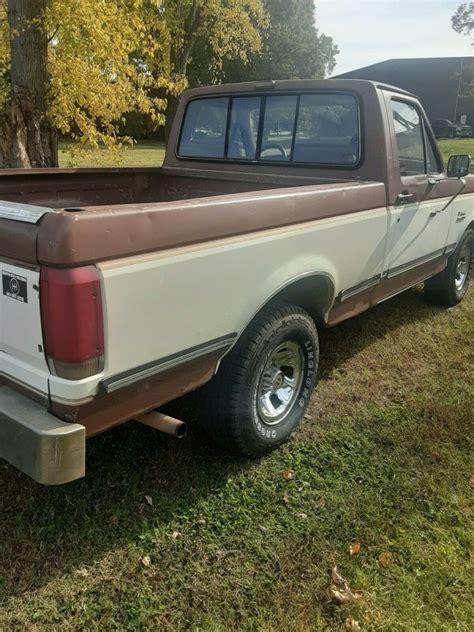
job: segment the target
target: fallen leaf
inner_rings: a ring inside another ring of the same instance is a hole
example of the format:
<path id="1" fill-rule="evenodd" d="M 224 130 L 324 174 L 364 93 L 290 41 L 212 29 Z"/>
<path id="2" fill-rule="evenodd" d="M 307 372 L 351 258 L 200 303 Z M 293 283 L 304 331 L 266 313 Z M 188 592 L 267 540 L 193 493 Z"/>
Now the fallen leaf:
<path id="1" fill-rule="evenodd" d="M 287 504 L 289 503 L 289 496 L 287 491 L 286 490 L 283 496 L 283 501 L 286 505 Z"/>
<path id="2" fill-rule="evenodd" d="M 175 541 L 176 540 L 180 537 L 181 537 L 181 533 L 179 531 L 175 531 L 172 533 L 172 537 Z"/>
<path id="3" fill-rule="evenodd" d="M 79 569 L 75 571 L 75 574 L 82 577 L 86 577 L 88 576 L 88 572 L 87 569 Z"/>
<path id="4" fill-rule="evenodd" d="M 262 525 L 259 526 L 259 527 L 261 531 L 265 533 L 268 532 L 268 528 Z"/>
<path id="5" fill-rule="evenodd" d="M 470 475 L 469 479 L 469 483 L 471 487 L 474 487 L 474 473 Z"/>
<path id="6" fill-rule="evenodd" d="M 359 542 L 355 542 L 351 544 L 349 548 L 349 553 L 351 556 L 358 555 L 361 549 L 361 546 Z"/>
<path id="7" fill-rule="evenodd" d="M 146 502 L 151 506 L 153 505 L 153 500 L 151 496 L 146 495 L 145 498 Z"/>
<path id="8" fill-rule="evenodd" d="M 288 481 L 294 480 L 295 476 L 295 474 L 294 470 L 290 469 L 283 471 L 283 478 Z"/>
<path id="9" fill-rule="evenodd" d="M 308 420 L 312 420 L 314 418 L 311 415 L 307 414 L 305 414 L 304 417 L 304 419 Z"/>
<path id="10" fill-rule="evenodd" d="M 150 567 L 151 563 L 151 560 L 149 556 L 144 556 L 142 560 L 142 564 L 146 567 Z"/>
<path id="11" fill-rule="evenodd" d="M 388 566 L 393 563 L 393 555 L 392 553 L 388 551 L 383 551 L 379 556 L 379 562 L 384 566 Z"/>
<path id="12" fill-rule="evenodd" d="M 347 581 L 338 573 L 337 566 L 332 569 L 330 591 L 331 595 L 336 602 L 340 604 L 350 603 L 359 600 L 363 595 L 359 592 L 353 592 L 350 587 Z"/>
<path id="13" fill-rule="evenodd" d="M 297 516 L 302 519 L 307 519 L 307 517 L 308 517 L 306 513 L 298 513 Z"/>
<path id="14" fill-rule="evenodd" d="M 350 618 L 346 620 L 345 625 L 345 629 L 350 632 L 360 632 L 361 630 L 360 624 L 355 620 L 351 618 Z"/>

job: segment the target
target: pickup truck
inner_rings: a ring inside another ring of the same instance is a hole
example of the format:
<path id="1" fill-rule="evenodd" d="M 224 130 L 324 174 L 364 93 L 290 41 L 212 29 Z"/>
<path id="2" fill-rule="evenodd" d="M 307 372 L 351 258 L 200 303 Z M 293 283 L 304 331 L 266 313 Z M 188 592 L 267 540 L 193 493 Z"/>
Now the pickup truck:
<path id="1" fill-rule="evenodd" d="M 469 156 L 452 156 L 446 170 L 430 126 L 418 98 L 397 88 L 367 81 L 334 79 L 233 84 L 189 90 L 181 99 L 162 168 L 6 170 L 0 173 L 0 248 L 2 283 L 0 302 L 0 456 L 42 484 L 61 484 L 85 476 L 86 439 L 130 420 L 140 420 L 160 428 L 160 406 L 204 385 L 199 416 L 205 432 L 220 446 L 248 458 L 265 454 L 291 437 L 304 414 L 318 374 L 318 328 L 331 327 L 423 281 L 428 300 L 452 307 L 464 297 L 471 277 L 474 216 L 474 176 L 469 174 Z"/>

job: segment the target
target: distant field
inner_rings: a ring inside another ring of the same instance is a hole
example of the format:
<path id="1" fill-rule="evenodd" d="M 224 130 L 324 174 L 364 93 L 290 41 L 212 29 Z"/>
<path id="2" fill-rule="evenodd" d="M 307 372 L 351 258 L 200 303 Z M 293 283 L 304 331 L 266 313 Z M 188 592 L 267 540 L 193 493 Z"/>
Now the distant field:
<path id="1" fill-rule="evenodd" d="M 86 167 L 98 167 L 102 166 L 121 167 L 152 167 L 161 166 L 164 158 L 165 150 L 165 144 L 157 141 L 140 141 L 131 147 L 124 150 L 120 162 L 113 158 L 107 150 L 103 149 L 93 151 L 86 157 L 79 158 L 71 156 L 71 149 L 74 145 L 70 142 L 60 141 L 59 161 L 61 167 L 73 166 Z"/>
<path id="2" fill-rule="evenodd" d="M 458 139 L 442 140 L 438 141 L 446 164 L 450 155 L 457 154 L 471 154 L 473 161 L 474 161 L 474 137 L 469 139 Z M 474 162 L 471 164 L 471 170 L 474 174 Z"/>
<path id="3" fill-rule="evenodd" d="M 153 141 L 139 141 L 137 144 L 130 148 L 124 150 L 121 162 L 114 161 L 106 150 L 98 150 L 93 152 L 88 158 L 76 159 L 71 158 L 70 150 L 73 144 L 69 142 L 60 142 L 60 166 L 68 166 L 72 165 L 85 167 L 88 166 L 94 167 L 101 166 L 145 167 L 160 166 L 163 162 L 165 151 L 165 147 L 164 143 Z M 452 140 L 441 140 L 439 144 L 446 162 L 450 155 L 457 153 L 468 153 L 472 155 L 474 160 L 474 139 L 456 139 Z"/>

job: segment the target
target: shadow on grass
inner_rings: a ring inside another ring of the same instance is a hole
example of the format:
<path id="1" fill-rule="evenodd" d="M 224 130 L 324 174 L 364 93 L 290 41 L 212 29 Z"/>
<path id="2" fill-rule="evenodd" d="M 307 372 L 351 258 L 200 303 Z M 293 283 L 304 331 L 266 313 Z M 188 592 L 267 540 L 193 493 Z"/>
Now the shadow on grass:
<path id="1" fill-rule="evenodd" d="M 247 463 L 214 450 L 198 436 L 193 436 L 181 443 L 147 428 L 130 423 L 88 442 L 88 473 L 86 478 L 64 487 L 56 488 L 41 487 L 11 467 L 0 463 L 0 600 L 41 586 L 57 576 L 93 563 L 107 553 L 132 542 L 155 524 L 169 524 L 172 531 L 174 518 L 203 498 L 219 492 L 227 478 L 251 466 Z M 323 376 L 379 338 L 405 324 L 430 318 L 439 309 L 425 305 L 418 291 L 414 290 L 404 294 L 334 329 L 322 332 L 321 339 Z M 189 409 L 189 399 L 183 398 L 174 408 Z M 154 501 L 151 507 L 146 502 L 145 495 L 153 496 Z"/>

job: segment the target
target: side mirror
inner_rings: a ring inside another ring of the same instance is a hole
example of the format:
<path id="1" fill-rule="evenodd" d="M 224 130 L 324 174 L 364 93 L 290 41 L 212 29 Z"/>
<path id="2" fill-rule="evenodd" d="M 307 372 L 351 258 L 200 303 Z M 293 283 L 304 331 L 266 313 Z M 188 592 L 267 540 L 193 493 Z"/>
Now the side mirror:
<path id="1" fill-rule="evenodd" d="M 470 170 L 471 156 L 465 155 L 459 154 L 461 155 L 453 155 L 449 158 L 447 170 L 447 176 L 454 178 L 462 178 L 468 175 Z"/>

